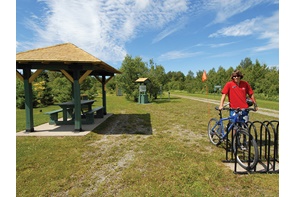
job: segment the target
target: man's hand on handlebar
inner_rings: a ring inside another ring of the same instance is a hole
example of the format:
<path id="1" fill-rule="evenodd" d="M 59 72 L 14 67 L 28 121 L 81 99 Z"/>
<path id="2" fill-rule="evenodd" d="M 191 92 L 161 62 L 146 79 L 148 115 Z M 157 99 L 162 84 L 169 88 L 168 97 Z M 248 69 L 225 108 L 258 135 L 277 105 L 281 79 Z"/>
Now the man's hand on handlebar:
<path id="1" fill-rule="evenodd" d="M 254 105 L 254 111 L 258 111 L 258 106 L 255 102 Z"/>

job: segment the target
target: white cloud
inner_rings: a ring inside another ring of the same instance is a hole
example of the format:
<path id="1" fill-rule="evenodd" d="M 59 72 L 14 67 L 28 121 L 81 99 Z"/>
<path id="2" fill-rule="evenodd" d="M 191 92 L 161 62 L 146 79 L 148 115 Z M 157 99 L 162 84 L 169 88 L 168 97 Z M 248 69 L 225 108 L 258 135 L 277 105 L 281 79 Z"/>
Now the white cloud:
<path id="1" fill-rule="evenodd" d="M 40 0 L 41 4 L 46 6 L 42 16 L 33 15 L 27 22 L 28 27 L 33 31 L 35 37 L 31 47 L 34 48 L 43 47 L 55 44 L 70 42 L 74 44 L 95 56 L 105 61 L 122 61 L 127 52 L 125 48 L 125 43 L 136 37 L 139 33 L 148 29 L 162 28 L 187 9 L 186 0 L 168 0 L 163 2 L 154 0 L 89 0 L 85 1 L 75 0 Z"/>
<path id="2" fill-rule="evenodd" d="M 272 49 L 275 49 L 279 47 L 279 14 L 280 13 L 276 12 L 270 17 L 266 18 L 262 17 L 258 17 L 253 19 L 249 19 L 242 22 L 238 24 L 224 28 L 223 28 L 212 34 L 208 36 L 210 37 L 214 37 L 235 36 L 249 36 L 253 35 L 257 36 L 257 39 L 263 39 L 267 40 L 267 44 L 264 46 L 258 47 L 254 50 L 256 51 L 260 51 Z"/>
<path id="3" fill-rule="evenodd" d="M 175 51 L 171 51 L 169 52 L 168 52 L 164 54 L 162 54 L 159 58 L 159 60 L 170 60 L 175 59 L 188 58 L 196 56 L 202 53 L 200 52 L 191 52 Z"/>
<path id="4" fill-rule="evenodd" d="M 181 18 L 176 24 L 173 24 L 169 26 L 166 28 L 161 32 L 153 39 L 152 43 L 155 43 L 160 41 L 166 37 L 183 28 L 187 23 L 187 21 L 185 17 Z"/>
<path id="5" fill-rule="evenodd" d="M 257 24 L 257 18 L 249 20 L 246 20 L 236 25 L 231 26 L 229 27 L 223 28 L 214 33 L 209 35 L 209 37 L 213 37 L 228 36 L 245 36 L 253 34 L 256 28 Z"/>
<path id="6" fill-rule="evenodd" d="M 227 46 L 232 44 L 235 42 L 227 42 L 229 43 L 225 43 L 211 44 L 209 45 L 210 47 L 215 48 Z"/>
<path id="7" fill-rule="evenodd" d="M 277 49 L 279 46 L 279 12 L 277 12 L 271 17 L 267 18 L 264 20 L 262 20 L 260 25 L 261 29 L 259 39 L 267 39 L 268 41 L 266 45 L 265 46 L 256 48 L 255 51 L 262 51 L 272 49 Z"/>
<path id="8" fill-rule="evenodd" d="M 207 0 L 209 1 L 205 1 L 204 8 L 206 10 L 212 11 L 216 13 L 216 16 L 214 20 L 209 25 L 226 22 L 227 19 L 233 16 L 243 12 L 249 9 L 250 8 L 262 3 L 268 3 L 266 2 L 275 3 L 273 0 Z"/>

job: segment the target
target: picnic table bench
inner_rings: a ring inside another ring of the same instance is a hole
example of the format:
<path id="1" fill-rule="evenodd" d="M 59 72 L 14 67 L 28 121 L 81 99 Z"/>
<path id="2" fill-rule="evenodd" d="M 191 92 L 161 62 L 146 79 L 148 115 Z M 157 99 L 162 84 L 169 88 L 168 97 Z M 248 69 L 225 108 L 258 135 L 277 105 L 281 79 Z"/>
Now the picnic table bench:
<path id="1" fill-rule="evenodd" d="M 58 113 L 63 111 L 63 109 L 57 109 L 57 110 L 46 112 L 44 113 L 51 116 L 50 117 L 49 124 L 52 125 L 57 123 L 58 121 Z"/>
<path id="2" fill-rule="evenodd" d="M 64 113 L 70 109 L 65 108 L 56 110 L 52 111 L 46 112 L 44 113 L 51 116 L 50 117 L 49 124 L 51 125 L 70 124 L 74 124 L 74 116 L 70 113 L 64 114 Z M 102 106 L 87 110 L 89 111 L 83 112 L 81 113 L 83 113 L 81 117 L 82 119 L 82 123 L 87 124 L 93 124 L 94 122 L 94 118 L 103 118 L 104 114 L 104 107 Z M 59 112 L 63 112 L 63 120 L 58 120 L 58 114 Z M 65 120 L 68 118 L 66 117 L 70 117 L 73 119 L 69 120 Z"/>
<path id="3" fill-rule="evenodd" d="M 94 118 L 103 118 L 104 113 L 104 109 L 103 111 L 104 107 L 102 106 L 94 108 L 93 109 L 88 111 L 85 113 L 86 117 L 86 122 L 90 124 L 94 123 Z"/>

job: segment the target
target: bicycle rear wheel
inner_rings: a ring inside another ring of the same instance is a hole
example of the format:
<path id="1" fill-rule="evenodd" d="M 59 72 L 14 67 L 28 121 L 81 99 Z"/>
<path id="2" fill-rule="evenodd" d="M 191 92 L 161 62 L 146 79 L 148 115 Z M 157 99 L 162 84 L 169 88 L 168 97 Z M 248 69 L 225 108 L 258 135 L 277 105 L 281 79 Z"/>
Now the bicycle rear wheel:
<path id="1" fill-rule="evenodd" d="M 241 167 L 247 170 L 249 170 L 253 169 L 256 165 L 259 159 L 259 155 L 257 143 L 256 142 L 252 135 L 250 135 L 247 129 L 243 128 L 239 128 L 236 133 L 233 139 L 233 149 L 234 153 L 237 157 L 237 161 Z"/>
<path id="2" fill-rule="evenodd" d="M 215 118 L 213 118 L 209 120 L 208 125 L 208 135 L 209 139 L 212 144 L 217 145 L 220 140 L 221 136 L 222 136 L 221 131 L 221 125 L 219 125 L 217 124 L 218 120 Z"/>

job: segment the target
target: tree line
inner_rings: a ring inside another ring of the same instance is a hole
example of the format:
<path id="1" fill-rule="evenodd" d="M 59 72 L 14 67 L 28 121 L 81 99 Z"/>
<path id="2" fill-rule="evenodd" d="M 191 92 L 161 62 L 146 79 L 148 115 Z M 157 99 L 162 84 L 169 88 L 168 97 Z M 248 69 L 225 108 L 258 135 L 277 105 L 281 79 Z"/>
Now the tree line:
<path id="1" fill-rule="evenodd" d="M 207 72 L 207 80 L 203 82 L 202 77 L 204 70 L 199 70 L 194 72 L 190 70 L 186 75 L 180 71 L 170 71 L 166 73 L 164 67 L 155 63 L 151 58 L 148 62 L 144 62 L 141 57 L 137 56 L 133 58 L 131 55 L 126 55 L 119 70 L 123 73 L 115 76 L 107 83 L 106 87 L 107 93 L 115 93 L 122 92 L 126 99 L 137 101 L 139 92 L 139 84 L 135 82 L 138 78 L 148 78 L 151 82 L 146 85 L 146 90 L 150 101 L 157 98 L 161 93 L 176 90 L 181 90 L 190 93 L 219 93 L 226 82 L 230 80 L 231 73 L 238 68 L 243 73 L 244 77 L 243 79 L 249 82 L 253 89 L 257 98 L 268 100 L 279 101 L 279 69 L 276 67 L 269 67 L 265 64 L 261 64 L 257 59 L 254 64 L 251 59 L 247 57 L 243 60 L 234 68 L 232 67 L 225 69 L 221 66 L 217 69 L 213 68 Z M 48 71 L 44 71 L 33 81 L 33 96 L 34 100 L 33 107 L 41 107 L 51 105 L 55 103 L 64 102 L 71 100 L 72 90 L 71 82 L 66 79 L 60 72 Z M 102 89 L 101 84 L 95 77 L 88 76 L 81 85 L 81 94 L 86 95 L 90 100 L 101 94 Z M 16 90 L 16 106 L 19 108 L 24 108 L 24 89 L 23 84 L 17 77 Z"/>
<path id="2" fill-rule="evenodd" d="M 120 70 L 123 74 L 117 75 L 113 83 L 123 90 L 127 98 L 136 100 L 138 96 L 138 84 L 135 83 L 136 79 L 143 77 L 150 79 L 151 83 L 147 85 L 147 91 L 150 96 L 150 99 L 156 99 L 158 95 L 164 91 L 179 90 L 186 91 L 189 93 L 219 93 L 226 82 L 230 80 L 231 73 L 238 68 L 243 73 L 244 77 L 243 79 L 249 82 L 253 89 L 257 98 L 268 100 L 279 101 L 279 69 L 276 67 L 269 67 L 265 64 L 261 64 L 257 59 L 254 64 L 248 56 L 243 60 L 234 68 L 232 67 L 225 69 L 221 66 L 216 70 L 213 68 L 205 73 L 207 73 L 207 80 L 203 82 L 202 77 L 204 70 L 199 70 L 194 72 L 190 70 L 186 75 L 180 71 L 170 71 L 166 73 L 164 68 L 162 65 L 158 65 L 151 59 L 145 63 L 143 62 L 141 57 L 132 58 L 131 56 L 127 55 L 122 63 Z"/>

